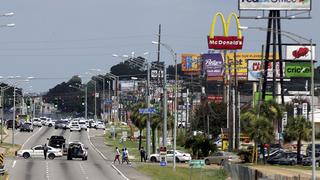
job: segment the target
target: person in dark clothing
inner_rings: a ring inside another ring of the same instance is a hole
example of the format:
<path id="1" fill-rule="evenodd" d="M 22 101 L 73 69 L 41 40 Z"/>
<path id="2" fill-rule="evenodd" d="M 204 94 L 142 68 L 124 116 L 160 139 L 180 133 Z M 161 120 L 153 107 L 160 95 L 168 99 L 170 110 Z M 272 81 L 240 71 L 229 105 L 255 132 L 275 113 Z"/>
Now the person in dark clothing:
<path id="1" fill-rule="evenodd" d="M 45 161 L 47 158 L 48 147 L 46 143 L 43 148 L 44 156 Z"/>
<path id="2" fill-rule="evenodd" d="M 144 147 L 141 147 L 140 151 L 141 161 L 142 163 L 143 161 L 146 162 L 146 150 L 145 152 Z"/>

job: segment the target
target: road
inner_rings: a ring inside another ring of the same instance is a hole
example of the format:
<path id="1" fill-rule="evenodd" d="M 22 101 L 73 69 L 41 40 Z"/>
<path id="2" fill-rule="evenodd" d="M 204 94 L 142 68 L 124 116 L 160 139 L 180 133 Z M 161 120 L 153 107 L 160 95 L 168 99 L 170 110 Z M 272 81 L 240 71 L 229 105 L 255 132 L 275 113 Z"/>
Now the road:
<path id="1" fill-rule="evenodd" d="M 36 145 L 47 143 L 47 138 L 53 135 L 61 135 L 66 138 L 67 142 L 76 141 L 81 141 L 88 149 L 88 161 L 77 160 L 67 161 L 66 157 L 56 158 L 53 160 L 45 160 L 42 158 L 35 158 L 25 159 L 21 158 L 7 159 L 5 165 L 6 169 L 9 172 L 10 180 L 79 180 L 84 179 L 105 180 L 109 179 L 116 180 L 126 179 L 118 173 L 111 165 L 111 163 L 107 161 L 98 153 L 90 142 L 89 137 L 89 131 L 97 131 L 93 130 L 78 132 L 71 132 L 68 130 L 55 129 L 51 127 L 41 127 L 43 128 L 38 128 L 32 133 L 22 132 L 16 133 L 15 138 L 16 138 L 15 143 L 22 144 L 24 149 L 30 148 Z M 9 136 L 5 141 L 12 141 Z"/>

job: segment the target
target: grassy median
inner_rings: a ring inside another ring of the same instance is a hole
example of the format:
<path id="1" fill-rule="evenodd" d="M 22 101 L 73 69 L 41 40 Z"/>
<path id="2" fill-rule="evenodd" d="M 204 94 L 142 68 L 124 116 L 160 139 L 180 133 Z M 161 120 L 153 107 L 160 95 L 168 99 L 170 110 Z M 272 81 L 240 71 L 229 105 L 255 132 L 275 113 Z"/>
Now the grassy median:
<path id="1" fill-rule="evenodd" d="M 188 167 L 176 167 L 176 168 L 175 172 L 172 168 L 172 166 L 162 167 L 158 165 L 152 165 L 149 164 L 145 165 L 140 165 L 137 169 L 141 172 L 153 178 L 151 179 L 154 180 L 168 180 L 166 179 L 175 180 L 225 180 L 227 176 L 223 169 L 211 169 L 206 168 L 200 169 L 192 169 Z"/>
<path id="2" fill-rule="evenodd" d="M 21 145 L 16 144 L 15 143 L 13 147 L 11 143 L 7 143 L 3 142 L 4 143 L 0 143 L 0 147 L 5 149 L 5 153 L 4 151 L 5 157 L 13 157 L 15 156 L 15 152 L 19 150 L 21 147 Z"/>

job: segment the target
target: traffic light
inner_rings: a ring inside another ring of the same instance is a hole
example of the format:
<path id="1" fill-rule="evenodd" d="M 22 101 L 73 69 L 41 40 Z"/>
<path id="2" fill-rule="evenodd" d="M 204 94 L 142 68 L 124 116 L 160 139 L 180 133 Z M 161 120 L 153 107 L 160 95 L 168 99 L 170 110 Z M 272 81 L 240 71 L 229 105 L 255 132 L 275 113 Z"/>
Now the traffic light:
<path id="1" fill-rule="evenodd" d="M 57 109 L 58 105 L 58 98 L 55 98 L 54 101 L 54 107 L 56 107 Z"/>
<path id="2" fill-rule="evenodd" d="M 27 108 L 30 108 L 31 106 L 31 102 L 29 101 L 32 101 L 28 98 L 27 100 L 26 98 L 26 102 Z"/>
<path id="3" fill-rule="evenodd" d="M 85 97 L 82 96 L 81 99 L 81 104 L 84 105 L 85 105 Z"/>

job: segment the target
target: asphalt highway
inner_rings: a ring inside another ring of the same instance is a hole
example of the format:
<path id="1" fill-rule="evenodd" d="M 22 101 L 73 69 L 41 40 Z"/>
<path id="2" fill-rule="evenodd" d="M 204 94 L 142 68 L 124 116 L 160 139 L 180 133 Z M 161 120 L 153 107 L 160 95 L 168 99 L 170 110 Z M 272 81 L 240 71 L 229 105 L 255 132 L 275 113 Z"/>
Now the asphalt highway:
<path id="1" fill-rule="evenodd" d="M 65 156 L 63 157 L 56 158 L 52 160 L 41 158 L 32 158 L 26 159 L 18 157 L 11 159 L 7 159 L 5 162 L 6 169 L 9 173 L 10 180 L 83 180 L 93 179 L 96 180 L 121 180 L 125 179 L 116 170 L 112 168 L 110 161 L 107 161 L 98 153 L 90 142 L 89 137 L 89 132 L 87 131 L 75 132 L 71 132 L 68 130 L 55 129 L 52 127 L 44 127 L 40 128 L 36 128 L 33 133 L 23 132 L 16 133 L 15 138 L 16 138 L 15 142 L 23 145 L 23 149 L 29 149 L 34 146 L 47 143 L 47 138 L 49 138 L 53 135 L 60 135 L 64 136 L 67 142 L 76 141 L 82 142 L 88 149 L 88 161 L 82 161 L 81 159 L 67 160 Z M 89 131 L 96 131 L 90 129 Z"/>

